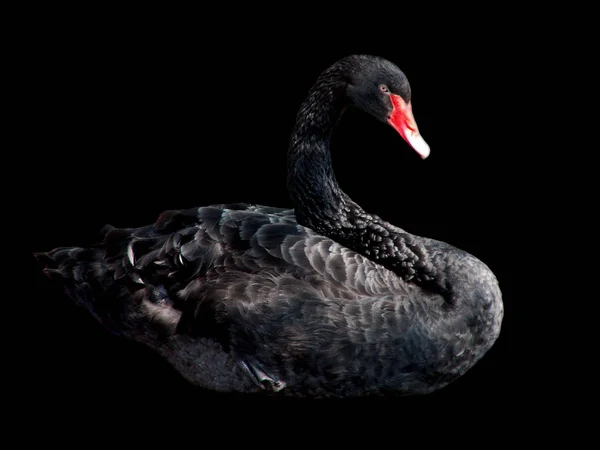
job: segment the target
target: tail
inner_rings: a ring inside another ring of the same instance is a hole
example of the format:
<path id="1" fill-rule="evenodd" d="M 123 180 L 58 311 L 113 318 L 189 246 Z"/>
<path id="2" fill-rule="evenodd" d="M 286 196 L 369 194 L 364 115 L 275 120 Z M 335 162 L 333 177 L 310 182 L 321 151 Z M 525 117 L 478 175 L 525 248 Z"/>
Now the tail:
<path id="1" fill-rule="evenodd" d="M 115 265 L 106 261 L 106 249 L 99 246 L 98 248 L 64 247 L 56 248 L 48 252 L 39 252 L 32 254 L 43 266 L 42 272 L 56 283 L 60 285 L 69 297 L 77 304 L 87 309 L 95 316 L 97 320 L 114 333 L 118 334 L 118 310 L 116 301 L 120 296 L 124 286 L 115 278 Z M 109 226 L 102 230 L 105 236 L 112 227 Z"/>
<path id="2" fill-rule="evenodd" d="M 167 225 L 179 229 L 182 221 L 192 222 L 196 219 L 191 213 L 180 217 L 177 211 L 165 212 L 156 224 L 135 228 L 117 228 L 107 225 L 102 229 L 100 243 L 87 248 L 77 247 L 60 247 L 48 252 L 34 253 L 35 258 L 43 265 L 43 271 L 54 283 L 58 284 L 75 303 L 90 311 L 100 323 L 113 333 L 125 336 L 146 334 L 152 328 L 161 333 L 170 332 L 177 315 L 172 311 L 170 298 L 165 283 L 177 290 L 177 277 L 169 277 L 177 270 L 182 270 L 175 262 L 181 239 L 181 233 L 174 233 Z M 190 227 L 188 234 L 196 230 Z M 179 222 L 172 224 L 178 217 Z M 166 241 L 169 245 L 163 246 Z"/>
<path id="3" fill-rule="evenodd" d="M 108 275 L 108 268 L 102 264 L 104 253 L 101 249 L 73 247 L 60 247 L 48 252 L 37 252 L 33 254 L 37 260 L 46 265 L 42 272 L 51 279 L 57 281 L 80 283 L 84 283 L 90 280 L 95 280 L 101 284 L 106 283 Z"/>

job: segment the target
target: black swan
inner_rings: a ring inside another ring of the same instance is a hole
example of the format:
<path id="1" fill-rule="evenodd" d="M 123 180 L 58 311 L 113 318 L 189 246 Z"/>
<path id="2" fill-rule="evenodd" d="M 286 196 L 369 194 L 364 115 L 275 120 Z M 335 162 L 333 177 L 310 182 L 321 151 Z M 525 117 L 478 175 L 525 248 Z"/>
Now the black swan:
<path id="1" fill-rule="evenodd" d="M 410 84 L 400 68 L 379 56 L 353 55 L 339 60 L 321 74 L 300 107 L 289 145 L 288 186 L 294 210 L 247 204 L 223 204 L 163 212 L 153 225 L 122 229 L 105 226 L 101 243 L 88 248 L 62 247 L 35 256 L 46 265 L 44 271 L 51 279 L 58 280 L 70 297 L 88 309 L 109 331 L 148 345 L 169 361 L 189 382 L 210 390 L 312 397 L 341 397 L 393 394 L 405 395 L 430 393 L 444 387 L 465 373 L 492 347 L 500 333 L 503 314 L 502 296 L 495 276 L 485 264 L 473 256 L 443 242 L 411 234 L 363 210 L 340 189 L 333 172 L 329 146 L 333 130 L 347 107 L 356 107 L 393 127 L 425 159 L 430 149 L 420 135 L 412 113 Z"/>

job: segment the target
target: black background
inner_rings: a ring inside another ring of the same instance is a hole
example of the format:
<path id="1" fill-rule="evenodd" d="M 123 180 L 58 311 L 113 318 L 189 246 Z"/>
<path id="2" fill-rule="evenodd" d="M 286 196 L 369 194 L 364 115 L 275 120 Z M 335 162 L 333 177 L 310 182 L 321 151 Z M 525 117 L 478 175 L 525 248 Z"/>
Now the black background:
<path id="1" fill-rule="evenodd" d="M 27 252 L 48 250 L 58 246 L 80 246 L 96 242 L 99 230 L 106 222 L 119 227 L 140 226 L 154 221 L 163 210 L 235 201 L 290 207 L 285 187 L 286 148 L 298 105 L 320 72 L 341 57 L 353 53 L 370 53 L 389 58 L 405 72 L 412 85 L 414 114 L 422 135 L 431 147 L 431 156 L 423 162 L 391 128 L 355 111 L 347 114 L 334 136 L 333 156 L 337 177 L 343 189 L 362 206 L 410 232 L 446 241 L 481 258 L 498 276 L 506 303 L 503 331 L 495 346 L 470 372 L 449 387 L 426 397 L 340 401 L 267 400 L 206 392 L 187 384 L 167 363 L 142 346 L 119 339 L 104 331 L 85 311 L 77 309 L 41 274 L 28 256 L 27 288 L 23 292 L 28 338 L 16 376 L 26 385 L 21 402 L 32 419 L 51 420 L 57 406 L 63 409 L 59 421 L 74 421 L 109 413 L 161 422 L 188 407 L 197 420 L 215 420 L 235 413 L 235 420 L 261 419 L 269 423 L 283 417 L 327 417 L 329 413 L 349 417 L 375 415 L 426 418 L 433 414 L 449 419 L 461 408 L 474 417 L 508 408 L 526 408 L 527 401 L 517 395 L 518 381 L 514 377 L 514 329 L 515 273 L 510 251 L 518 221 L 515 210 L 519 166 L 507 148 L 515 139 L 504 131 L 513 118 L 511 79 L 519 75 L 512 47 L 499 35 L 486 29 L 488 22 L 421 36 L 401 29 L 384 37 L 350 26 L 346 31 L 319 33 L 308 24 L 286 29 L 225 23 L 209 30 L 210 17 L 203 17 L 199 25 L 155 17 L 150 21 L 132 16 L 123 23 L 116 16 L 101 20 L 89 13 L 76 20 L 55 20 L 34 31 L 24 61 L 23 115 L 28 125 L 19 146 L 36 150 L 25 161 L 27 176 Z"/>

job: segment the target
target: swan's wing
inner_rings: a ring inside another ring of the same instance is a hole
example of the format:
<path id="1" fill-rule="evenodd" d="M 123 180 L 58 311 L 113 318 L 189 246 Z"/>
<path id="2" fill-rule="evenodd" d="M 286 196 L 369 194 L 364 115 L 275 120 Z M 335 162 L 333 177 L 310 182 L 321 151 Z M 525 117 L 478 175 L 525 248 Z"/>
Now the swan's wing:
<path id="1" fill-rule="evenodd" d="M 309 296 L 323 302 L 355 300 L 362 297 L 407 293 L 409 288 L 392 273 L 337 243 L 297 224 L 292 210 L 237 204 L 212 206 L 164 212 L 154 224 L 138 228 L 122 229 L 106 227 L 104 241 L 93 249 L 65 248 L 57 249 L 45 255 L 52 266 L 47 269 L 48 274 L 59 274 L 65 279 L 68 293 L 89 308 L 103 324 L 119 333 L 144 333 L 149 323 L 155 332 L 200 334 L 218 340 L 227 346 L 233 341 L 240 345 L 242 341 L 231 328 L 240 322 L 227 322 L 222 313 L 232 307 L 243 317 L 243 311 L 280 303 L 284 305 Z M 255 326 L 260 329 L 276 318 L 282 309 L 275 308 Z"/>
<path id="2" fill-rule="evenodd" d="M 375 299 L 407 296 L 412 289 L 392 273 L 337 243 L 297 224 L 292 210 L 238 204 L 213 206 L 164 212 L 154 224 L 134 229 L 106 228 L 103 242 L 92 249 L 68 248 L 57 249 L 43 256 L 53 265 L 46 272 L 61 275 L 71 296 L 91 310 L 101 322 L 114 331 L 145 341 L 176 334 L 197 335 L 213 339 L 235 354 L 240 364 L 257 383 L 268 381 L 276 388 L 281 370 L 293 371 L 288 363 L 275 369 L 277 362 L 290 358 L 290 364 L 301 364 L 315 344 L 322 347 L 321 362 L 327 366 L 327 358 L 335 358 L 339 350 L 349 352 L 353 341 L 344 337 L 348 332 L 375 333 L 379 322 L 367 323 L 365 314 L 375 314 L 369 304 Z"/>

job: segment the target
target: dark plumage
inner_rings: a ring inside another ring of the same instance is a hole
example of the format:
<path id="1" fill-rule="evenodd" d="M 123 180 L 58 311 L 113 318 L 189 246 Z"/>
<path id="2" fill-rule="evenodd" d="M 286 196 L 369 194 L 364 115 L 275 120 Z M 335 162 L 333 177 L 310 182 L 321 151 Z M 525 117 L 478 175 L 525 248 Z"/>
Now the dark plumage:
<path id="1" fill-rule="evenodd" d="M 47 264 L 45 272 L 62 283 L 68 294 L 86 308 L 111 331 L 154 348 L 191 382 L 218 391 L 258 392 L 310 396 L 353 396 L 371 394 L 422 394 L 438 390 L 466 372 L 492 347 L 500 332 L 503 310 L 500 290 L 494 274 L 478 259 L 445 243 L 412 235 L 365 211 L 340 190 L 333 173 L 329 148 L 330 135 L 347 106 L 357 107 L 394 126 L 424 158 L 428 153 L 410 114 L 410 88 L 406 77 L 395 65 L 383 59 L 369 56 L 351 56 L 341 60 L 322 73 L 300 108 L 289 148 L 288 187 L 294 206 L 293 210 L 245 204 L 215 205 L 163 213 L 154 224 L 139 228 L 120 229 L 105 226 L 103 242 L 91 248 L 59 248 L 36 256 Z"/>

